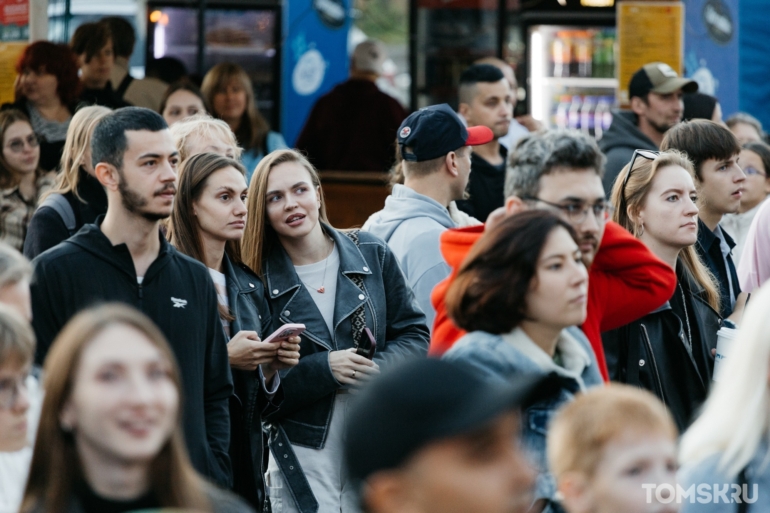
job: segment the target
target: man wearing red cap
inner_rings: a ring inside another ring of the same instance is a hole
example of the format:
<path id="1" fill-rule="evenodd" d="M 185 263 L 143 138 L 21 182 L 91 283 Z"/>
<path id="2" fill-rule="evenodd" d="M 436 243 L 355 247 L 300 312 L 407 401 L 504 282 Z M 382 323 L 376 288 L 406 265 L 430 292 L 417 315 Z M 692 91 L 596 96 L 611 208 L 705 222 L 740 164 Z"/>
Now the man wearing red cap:
<path id="1" fill-rule="evenodd" d="M 417 301 L 427 317 L 428 325 L 432 325 L 434 313 L 430 300 L 431 292 L 436 285 L 450 274 L 451 269 L 441 254 L 439 238 L 442 232 L 458 225 L 448 209 L 451 203 L 464 197 L 471 170 L 471 146 L 486 144 L 493 140 L 494 134 L 485 126 L 466 128 L 457 115 L 448 105 L 442 104 L 421 109 L 407 117 L 398 129 L 397 138 L 403 160 L 404 185 L 396 184 L 391 194 L 386 200 L 384 209 L 372 215 L 363 228 L 386 241 L 396 256 L 407 279 L 414 291 Z"/>

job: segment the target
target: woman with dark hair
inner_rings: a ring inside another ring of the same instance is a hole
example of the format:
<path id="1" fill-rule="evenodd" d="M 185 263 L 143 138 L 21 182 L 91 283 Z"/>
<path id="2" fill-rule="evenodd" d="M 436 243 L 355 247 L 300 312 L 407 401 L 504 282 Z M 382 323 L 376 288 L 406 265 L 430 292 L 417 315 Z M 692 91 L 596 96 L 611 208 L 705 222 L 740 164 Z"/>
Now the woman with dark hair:
<path id="1" fill-rule="evenodd" d="M 218 294 L 222 324 L 229 338 L 228 351 L 236 394 L 230 403 L 231 423 L 230 455 L 233 466 L 234 490 L 249 501 L 255 508 L 260 508 L 265 498 L 262 465 L 264 443 L 260 419 L 260 379 L 270 378 L 271 391 L 275 389 L 274 377 L 276 370 L 292 367 L 299 362 L 299 337 L 276 343 L 261 341 L 271 323 L 271 316 L 262 282 L 241 260 L 240 241 L 245 228 L 247 188 L 242 165 L 234 160 L 211 153 L 193 155 L 184 162 L 179 172 L 178 189 L 169 225 L 168 240 L 180 251 L 208 266 Z"/>
<path id="2" fill-rule="evenodd" d="M 273 315 L 271 329 L 276 329 L 285 323 L 303 323 L 307 329 L 301 335 L 299 364 L 281 372 L 282 405 L 264 411 L 271 449 L 266 477 L 269 497 L 274 512 L 310 511 L 351 513 L 360 511 L 356 487 L 343 472 L 343 429 L 348 413 L 351 390 L 364 385 L 383 366 L 426 354 L 430 338 L 424 317 L 394 255 L 383 241 L 366 232 L 340 232 L 328 224 L 318 173 L 305 157 L 295 150 L 278 150 L 266 156 L 257 167 L 249 188 L 248 219 L 242 247 L 244 262 L 264 278 Z"/>
<path id="3" fill-rule="evenodd" d="M 712 378 L 714 358 L 710 351 L 716 347 L 716 334 L 723 322 L 718 314 L 720 299 L 718 285 L 694 248 L 698 238 L 698 200 L 693 165 L 684 154 L 672 149 L 659 153 L 637 149 L 630 163 L 622 169 L 611 193 L 611 202 L 617 206 L 612 219 L 645 244 L 677 273 L 677 285 L 673 294 L 665 304 L 641 318 L 615 330 L 605 332 L 602 337 L 611 379 L 649 390 L 665 403 L 672 414 L 680 432 L 684 431 L 707 396 Z"/>
<path id="4" fill-rule="evenodd" d="M 770 146 L 762 142 L 756 141 L 743 144 L 739 159 L 739 164 L 746 176 L 746 179 L 741 199 L 739 211 L 734 214 L 726 214 L 721 221 L 721 225 L 733 238 L 736 244 L 732 252 L 734 262 L 740 263 L 743 250 L 746 244 L 748 233 L 754 218 L 770 192 Z"/>
<path id="5" fill-rule="evenodd" d="M 243 513 L 252 511 L 237 498 L 208 484 L 192 467 L 183 442 L 180 420 L 181 383 L 179 371 L 171 349 L 159 329 L 143 314 L 125 305 L 106 305 L 81 312 L 65 326 L 49 353 L 44 366 L 45 394 L 29 477 L 21 508 L 23 513 L 84 513 L 121 512 L 157 508 L 174 508 L 214 513 Z"/>
<path id="6" fill-rule="evenodd" d="M 535 493 L 535 512 L 546 506 L 554 497 L 556 486 L 546 463 L 546 434 L 550 418 L 561 405 L 571 400 L 576 393 L 603 382 L 590 343 L 578 327 L 586 319 L 588 276 L 572 226 L 549 211 L 533 210 L 508 217 L 482 236 L 465 259 L 446 296 L 447 312 L 457 326 L 468 332 L 442 358 L 471 366 L 487 379 L 504 382 L 520 373 L 555 373 L 561 377 L 563 385 L 551 397 L 528 407 L 523 414 L 523 442 L 532 453 L 539 472 Z"/>
<path id="7" fill-rule="evenodd" d="M 204 77 L 201 89 L 211 109 L 212 115 L 227 122 L 237 139 L 239 145 L 244 149 L 241 160 L 246 170 L 246 179 L 248 184 L 259 161 L 267 154 L 275 150 L 288 148 L 282 134 L 270 130 L 269 124 L 258 110 L 251 80 L 246 72 L 235 63 L 221 63 L 212 68 Z"/>
<path id="8" fill-rule="evenodd" d="M 170 85 L 166 91 L 161 101 L 159 112 L 170 126 L 179 121 L 194 116 L 207 114 L 209 110 L 207 106 L 206 100 L 199 88 L 189 81 L 183 80 Z"/>
<path id="9" fill-rule="evenodd" d="M 722 114 L 722 110 L 717 98 L 703 93 L 696 92 L 683 95 L 684 112 L 683 113 L 683 121 L 688 121 L 694 119 L 707 119 L 719 123 L 723 123 Z"/>
<path id="10" fill-rule="evenodd" d="M 57 44 L 46 41 L 38 41 L 27 46 L 16 64 L 17 79 L 15 104 L 4 104 L 3 109 L 10 107 L 20 110 L 27 115 L 40 142 L 40 168 L 46 171 L 54 170 L 58 166 L 63 149 L 68 127 L 76 106 L 80 91 L 80 82 L 78 78 L 78 67 L 73 53 L 67 45 Z"/>
<path id="11" fill-rule="evenodd" d="M 80 78 L 83 88 L 78 101 L 89 105 L 100 105 L 114 109 L 131 105 L 121 98 L 120 92 L 113 89 L 110 79 L 115 62 L 112 37 L 109 27 L 106 23 L 92 22 L 80 25 L 75 31 L 70 42 L 70 46 L 77 57 L 77 62 L 80 69 Z"/>
<path id="12" fill-rule="evenodd" d="M 55 172 L 46 172 L 39 167 L 40 151 L 40 144 L 29 120 L 21 111 L 11 109 L 0 112 L 0 143 L 2 143 L 2 151 L 0 155 L 0 239 L 21 252 L 30 220 L 37 207 L 43 193 L 51 188 L 55 179 Z"/>

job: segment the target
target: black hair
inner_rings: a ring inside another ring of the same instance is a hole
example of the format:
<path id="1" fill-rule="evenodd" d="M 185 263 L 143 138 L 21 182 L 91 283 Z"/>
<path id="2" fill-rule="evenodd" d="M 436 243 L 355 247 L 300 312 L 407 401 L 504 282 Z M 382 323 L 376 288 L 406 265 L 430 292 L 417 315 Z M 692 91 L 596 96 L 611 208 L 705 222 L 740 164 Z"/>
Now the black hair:
<path id="1" fill-rule="evenodd" d="M 685 153 L 693 164 L 697 178 L 701 179 L 701 167 L 704 162 L 711 159 L 722 160 L 727 160 L 740 153 L 741 148 L 735 136 L 726 126 L 704 119 L 697 119 L 680 123 L 668 130 L 660 146 L 661 151 L 675 149 Z"/>
<path id="2" fill-rule="evenodd" d="M 505 78 L 503 72 L 498 67 L 488 64 L 477 64 L 469 67 L 460 75 L 460 85 L 473 85 L 480 82 L 484 82 L 489 83 L 496 82 Z"/>
<path id="3" fill-rule="evenodd" d="M 108 114 L 98 122 L 94 130 L 91 141 L 92 163 L 94 167 L 99 163 L 107 163 L 113 165 L 116 169 L 121 170 L 123 163 L 123 156 L 127 150 L 128 144 L 125 131 L 143 131 L 158 132 L 168 128 L 166 121 L 157 113 L 149 109 L 138 107 L 124 107 Z"/>
<path id="4" fill-rule="evenodd" d="M 180 81 L 188 76 L 188 72 L 183 62 L 177 58 L 171 57 L 163 57 L 158 59 L 151 59 L 147 61 L 145 77 L 150 78 L 155 78 L 170 84 Z M 199 85 L 199 82 L 195 85 Z"/>
<path id="5" fill-rule="evenodd" d="M 695 92 L 696 93 L 684 94 L 683 99 L 684 107 L 683 120 L 702 119 L 712 120 L 718 102 L 718 98 L 703 93 Z"/>
<path id="6" fill-rule="evenodd" d="M 136 40 L 135 31 L 131 24 L 124 18 L 116 16 L 102 18 L 100 21 L 108 26 L 112 34 L 113 44 L 113 50 L 116 57 L 122 57 L 129 58 L 133 53 Z"/>
<path id="7" fill-rule="evenodd" d="M 70 45 L 74 53 L 79 56 L 85 53 L 85 62 L 89 63 L 91 59 L 103 49 L 110 41 L 114 41 L 108 25 L 100 22 L 89 22 L 81 25 L 76 29 L 70 41 Z"/>
<path id="8" fill-rule="evenodd" d="M 741 148 L 753 152 L 759 156 L 762 162 L 765 169 L 764 170 L 766 174 L 770 173 L 770 147 L 765 143 L 757 141 L 754 141 L 746 143 Z"/>

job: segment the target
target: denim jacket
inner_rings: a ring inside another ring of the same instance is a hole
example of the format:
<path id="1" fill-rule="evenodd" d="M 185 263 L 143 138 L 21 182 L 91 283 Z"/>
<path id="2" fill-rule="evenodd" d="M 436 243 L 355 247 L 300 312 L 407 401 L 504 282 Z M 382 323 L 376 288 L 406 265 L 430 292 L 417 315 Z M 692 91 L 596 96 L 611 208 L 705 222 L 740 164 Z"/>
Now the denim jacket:
<path id="1" fill-rule="evenodd" d="M 505 382 L 518 374 L 547 373 L 556 372 L 565 385 L 559 394 L 530 406 L 523 413 L 522 441 L 525 448 L 529 451 L 540 471 L 537 479 L 535 499 L 553 499 L 556 489 L 555 479 L 548 471 L 546 456 L 546 438 L 548 426 L 552 417 L 559 407 L 572 400 L 575 394 L 603 383 L 594 354 L 586 337 L 579 328 L 572 327 L 563 331 L 558 346 L 566 368 L 556 365 L 548 355 L 536 346 L 519 327 L 509 334 L 496 335 L 481 331 L 472 332 L 464 336 L 444 355 L 444 359 L 467 364 L 491 381 Z"/>
<path id="2" fill-rule="evenodd" d="M 301 336 L 300 359 L 298 366 L 280 372 L 283 401 L 280 406 L 266 409 L 263 417 L 270 432 L 270 447 L 298 506 L 303 513 L 317 511 L 317 503 L 291 448 L 291 444 L 314 448 L 323 448 L 332 414 L 336 392 L 343 386 L 334 378 L 329 361 L 329 352 L 354 347 L 351 329 L 351 316 L 360 305 L 364 304 L 366 324 L 376 338 L 377 350 L 374 361 L 382 368 L 409 358 L 426 356 L 429 343 L 429 331 L 425 323 L 425 316 L 419 308 L 394 255 L 383 240 L 365 232 L 359 232 L 359 247 L 343 233 L 324 224 L 324 231 L 334 240 L 340 256 L 333 322 L 334 333 L 330 333 L 311 296 L 298 277 L 288 255 L 280 244 L 276 244 L 267 256 L 264 275 L 271 309 L 273 313 L 271 331 L 286 323 L 303 323 L 307 328 Z M 363 275 L 364 292 L 349 278 L 354 274 Z"/>

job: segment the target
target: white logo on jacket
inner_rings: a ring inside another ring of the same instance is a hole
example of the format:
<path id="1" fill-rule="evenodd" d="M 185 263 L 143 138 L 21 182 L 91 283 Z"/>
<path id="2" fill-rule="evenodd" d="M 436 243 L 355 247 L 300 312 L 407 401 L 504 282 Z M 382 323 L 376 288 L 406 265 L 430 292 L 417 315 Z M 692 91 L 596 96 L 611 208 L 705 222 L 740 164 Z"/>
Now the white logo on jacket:
<path id="1" fill-rule="evenodd" d="M 171 299 L 174 308 L 184 308 L 187 304 L 187 300 L 171 297 Z"/>

